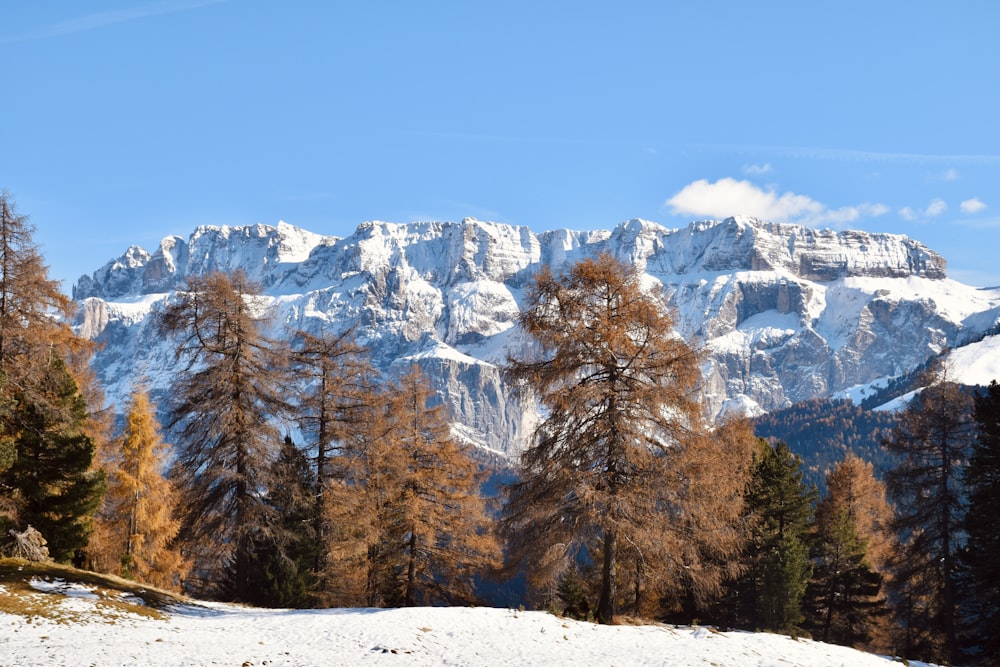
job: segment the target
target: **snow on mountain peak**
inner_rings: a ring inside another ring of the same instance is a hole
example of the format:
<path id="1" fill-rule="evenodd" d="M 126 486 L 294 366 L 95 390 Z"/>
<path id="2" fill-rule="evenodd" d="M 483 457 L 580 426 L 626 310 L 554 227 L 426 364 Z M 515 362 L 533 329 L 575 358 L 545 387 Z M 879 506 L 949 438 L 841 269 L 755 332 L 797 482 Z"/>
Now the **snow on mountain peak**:
<path id="1" fill-rule="evenodd" d="M 353 327 L 379 367 L 389 371 L 401 357 L 417 360 L 449 406 L 464 435 L 493 450 L 513 452 L 523 445 L 535 416 L 506 385 L 497 363 L 526 343 L 513 333 L 526 288 L 541 265 L 561 270 L 573 261 L 605 251 L 635 265 L 649 285 L 658 285 L 676 309 L 679 332 L 706 345 L 705 388 L 710 412 L 774 410 L 797 400 L 826 395 L 914 368 L 936 352 L 985 331 L 1000 310 L 1000 290 L 980 290 L 946 279 L 944 259 L 907 236 L 813 229 L 741 216 L 673 229 L 635 218 L 608 230 L 534 232 L 527 228 L 467 218 L 461 222 L 364 222 L 347 238 L 323 236 L 280 222 L 276 226 L 198 227 L 189 238 L 167 237 L 153 255 L 135 246 L 76 284 L 73 297 L 82 303 L 80 329 L 105 344 L 94 361 L 111 399 L 121 404 L 136 368 L 158 377 L 153 386 L 165 391 L 171 375 L 170 342 L 156 339 L 138 310 L 157 302 L 141 295 L 162 295 L 180 287 L 188 275 L 240 269 L 259 282 L 277 310 L 280 326 L 317 331 Z"/>

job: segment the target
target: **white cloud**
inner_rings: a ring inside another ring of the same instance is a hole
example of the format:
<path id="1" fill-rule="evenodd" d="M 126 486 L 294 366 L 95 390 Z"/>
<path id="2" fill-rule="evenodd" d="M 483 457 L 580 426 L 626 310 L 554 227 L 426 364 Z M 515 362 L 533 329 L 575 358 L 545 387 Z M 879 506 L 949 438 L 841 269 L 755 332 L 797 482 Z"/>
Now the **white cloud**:
<path id="1" fill-rule="evenodd" d="M 948 168 L 941 176 L 941 180 L 948 182 L 957 181 L 960 177 L 958 170 L 954 168 Z"/>
<path id="2" fill-rule="evenodd" d="M 753 164 L 751 165 L 744 165 L 742 168 L 743 173 L 750 175 L 764 175 L 772 172 L 772 167 L 770 163 L 766 163 L 762 165 Z"/>
<path id="3" fill-rule="evenodd" d="M 970 214 L 976 214 L 987 208 L 987 205 L 977 198 L 973 198 L 960 202 L 960 208 L 963 213 Z"/>
<path id="4" fill-rule="evenodd" d="M 877 217 L 888 212 L 889 208 L 881 204 L 868 203 L 831 209 L 807 196 L 788 192 L 779 194 L 772 189 L 762 189 L 746 180 L 739 181 L 732 178 L 723 178 L 713 183 L 703 179 L 690 183 L 665 202 L 673 214 L 713 218 L 722 218 L 734 215 L 746 215 L 778 222 L 791 222 L 808 225 L 841 224 L 853 222 L 863 217 Z"/>
<path id="5" fill-rule="evenodd" d="M 908 206 L 906 206 L 899 210 L 899 215 L 905 220 L 910 221 L 915 221 L 918 217 L 918 213 Z"/>
<path id="6" fill-rule="evenodd" d="M 946 211 L 948 207 L 945 201 L 939 198 L 937 198 L 931 201 L 924 213 L 926 217 L 935 217 L 940 215 Z"/>

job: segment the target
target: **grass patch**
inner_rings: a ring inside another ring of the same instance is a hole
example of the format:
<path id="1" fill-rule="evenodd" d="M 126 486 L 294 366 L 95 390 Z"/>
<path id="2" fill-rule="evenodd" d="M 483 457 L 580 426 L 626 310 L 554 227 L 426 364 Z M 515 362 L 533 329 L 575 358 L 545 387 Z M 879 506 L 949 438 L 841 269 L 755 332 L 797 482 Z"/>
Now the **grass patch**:
<path id="1" fill-rule="evenodd" d="M 91 572 L 53 563 L 35 563 L 20 559 L 2 558 L 0 562 L 0 612 L 22 616 L 28 619 L 43 618 L 61 622 L 98 622 L 113 623 L 124 618 L 133 617 L 160 619 L 165 618 L 164 610 L 172 606 L 193 603 L 178 595 L 118 577 Z M 86 596 L 86 602 L 74 605 L 70 600 Z"/>

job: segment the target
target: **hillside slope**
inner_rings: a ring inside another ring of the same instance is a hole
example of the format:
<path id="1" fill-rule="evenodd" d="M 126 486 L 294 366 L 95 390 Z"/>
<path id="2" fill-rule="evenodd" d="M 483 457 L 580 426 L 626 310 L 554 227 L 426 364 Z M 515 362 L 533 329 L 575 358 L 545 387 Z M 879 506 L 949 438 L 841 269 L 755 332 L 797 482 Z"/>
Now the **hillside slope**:
<path id="1" fill-rule="evenodd" d="M 891 660 L 844 647 L 780 636 L 658 624 L 603 626 L 560 618 L 547 613 L 488 608 L 455 608 L 264 610 L 216 603 L 176 602 L 155 615 L 134 612 L 108 613 L 106 600 L 113 596 L 105 586 L 98 590 L 90 574 L 65 571 L 57 577 L 23 562 L 0 576 L 0 597 L 14 596 L 50 610 L 47 614 L 17 612 L 0 606 L 0 663 L 3 667 L 158 666 L 232 665 L 282 667 L 313 667 L 317 665 L 454 665 L 501 666 L 586 664 L 626 666 L 771 665 L 889 667 Z M 141 598 L 129 591 L 133 606 L 142 607 Z"/>

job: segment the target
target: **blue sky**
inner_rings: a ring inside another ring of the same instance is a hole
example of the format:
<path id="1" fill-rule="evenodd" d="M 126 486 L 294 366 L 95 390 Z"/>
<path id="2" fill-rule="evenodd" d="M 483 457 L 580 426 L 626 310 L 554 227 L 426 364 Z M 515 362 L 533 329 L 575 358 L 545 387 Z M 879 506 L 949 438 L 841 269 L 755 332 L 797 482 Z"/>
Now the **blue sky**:
<path id="1" fill-rule="evenodd" d="M 290 223 L 321 233 L 345 237 L 362 221 L 460 220 L 468 216 L 544 229 L 606 229 L 636 216 L 678 228 L 693 220 L 747 214 L 816 226 L 911 234 L 948 258 L 950 276 L 974 285 L 1000 285 L 1000 1 L 833 2 L 585 2 L 355 2 L 235 0 L 133 0 L 3 2 L 0 61 L 4 63 L 4 94 L 0 109 L 0 182 L 34 224 L 52 275 L 68 286 L 136 243 L 152 251 L 167 234 L 188 235 L 198 224 Z"/>

